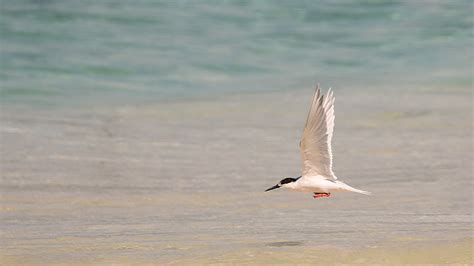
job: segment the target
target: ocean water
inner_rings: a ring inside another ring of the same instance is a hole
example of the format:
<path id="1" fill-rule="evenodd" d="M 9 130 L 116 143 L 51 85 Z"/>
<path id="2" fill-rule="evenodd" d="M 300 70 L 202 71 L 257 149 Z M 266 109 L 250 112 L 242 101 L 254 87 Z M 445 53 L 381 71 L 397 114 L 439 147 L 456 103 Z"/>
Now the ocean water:
<path id="1" fill-rule="evenodd" d="M 470 86 L 473 60 L 472 0 L 443 1 L 376 0 L 300 1 L 89 1 L 19 0 L 1 2 L 0 30 L 1 46 L 0 87 L 2 104 L 56 105 L 155 102 L 173 99 L 203 97 L 231 92 L 289 90 L 308 87 L 320 82 L 329 86 L 348 89 L 370 87 L 380 88 Z"/>
<path id="2" fill-rule="evenodd" d="M 472 1 L 95 1 L 0 1 L 0 265 L 94 264 L 164 264 L 252 263 L 259 265 L 315 261 L 376 264 L 388 257 L 397 263 L 468 263 L 472 258 L 473 183 L 472 178 Z M 300 175 L 301 165 L 298 144 L 312 91 L 318 80 L 326 88 L 333 85 L 335 93 L 334 170 L 339 179 L 354 187 L 373 192 L 372 197 L 353 193 L 334 193 L 331 197 L 315 200 L 311 194 L 279 190 L 263 192 L 285 177 Z M 422 251 L 418 248 L 441 243 L 445 246 Z"/>

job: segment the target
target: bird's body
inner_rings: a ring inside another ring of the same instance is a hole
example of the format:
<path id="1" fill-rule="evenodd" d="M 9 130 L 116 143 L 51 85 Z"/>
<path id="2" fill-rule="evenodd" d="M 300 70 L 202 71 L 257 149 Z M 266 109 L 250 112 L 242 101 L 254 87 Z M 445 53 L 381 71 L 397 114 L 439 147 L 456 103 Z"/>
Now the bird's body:
<path id="1" fill-rule="evenodd" d="M 289 188 L 295 191 L 302 192 L 312 192 L 316 194 L 324 194 L 339 191 L 339 192 L 344 191 L 350 191 L 365 194 L 371 194 L 368 192 L 356 189 L 342 182 L 343 181 L 329 179 L 322 176 L 305 176 L 300 178 L 296 181 L 288 184 L 283 187 Z"/>
<path id="2" fill-rule="evenodd" d="M 286 178 L 282 180 L 276 185 L 266 191 L 282 187 L 301 192 L 313 192 L 315 198 L 324 197 L 328 197 L 332 192 L 341 191 L 350 191 L 369 195 L 371 192 L 356 189 L 338 180 L 332 169 L 332 154 L 331 143 L 334 125 L 334 97 L 330 88 L 326 95 L 322 95 L 318 84 L 313 97 L 300 144 L 301 155 L 302 159 L 302 176 L 295 178 Z"/>

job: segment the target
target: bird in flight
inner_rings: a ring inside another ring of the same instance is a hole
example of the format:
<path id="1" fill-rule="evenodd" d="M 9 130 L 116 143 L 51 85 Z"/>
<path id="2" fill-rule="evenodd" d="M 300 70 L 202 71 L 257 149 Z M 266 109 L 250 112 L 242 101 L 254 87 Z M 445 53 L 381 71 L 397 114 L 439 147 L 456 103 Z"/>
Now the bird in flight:
<path id="1" fill-rule="evenodd" d="M 312 192 L 314 198 L 329 197 L 332 192 L 341 191 L 350 191 L 369 195 L 372 193 L 351 187 L 338 179 L 335 175 L 332 169 L 332 153 L 331 142 L 333 134 L 334 122 L 335 117 L 334 112 L 334 104 L 335 98 L 330 88 L 325 96 L 322 94 L 318 84 L 315 90 L 300 143 L 300 149 L 302 161 L 302 175 L 295 178 L 284 178 L 276 185 L 264 191 L 274 190 L 281 187 L 301 192 Z"/>

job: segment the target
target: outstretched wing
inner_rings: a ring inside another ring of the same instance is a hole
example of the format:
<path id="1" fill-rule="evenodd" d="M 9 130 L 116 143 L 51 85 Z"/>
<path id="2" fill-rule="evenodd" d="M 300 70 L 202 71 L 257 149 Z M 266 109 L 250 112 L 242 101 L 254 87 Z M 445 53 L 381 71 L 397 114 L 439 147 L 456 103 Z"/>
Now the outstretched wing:
<path id="1" fill-rule="evenodd" d="M 301 155 L 302 159 L 302 170 L 303 176 L 313 176 L 320 175 L 328 178 L 337 179 L 332 170 L 332 154 L 331 143 L 334 125 L 334 102 L 335 98 L 330 88 L 325 96 L 322 94 L 318 84 L 313 97 L 300 144 Z"/>

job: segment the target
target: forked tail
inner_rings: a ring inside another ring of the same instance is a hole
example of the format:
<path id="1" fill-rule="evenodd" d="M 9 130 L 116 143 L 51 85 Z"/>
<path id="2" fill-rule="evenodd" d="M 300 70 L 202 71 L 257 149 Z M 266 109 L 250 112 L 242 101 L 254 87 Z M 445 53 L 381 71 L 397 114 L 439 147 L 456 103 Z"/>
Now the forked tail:
<path id="1" fill-rule="evenodd" d="M 352 188 L 348 190 L 350 191 L 363 194 L 366 195 L 371 195 L 372 193 L 370 192 L 357 189 L 350 187 Z"/>
<path id="2" fill-rule="evenodd" d="M 352 187 L 340 181 L 337 181 L 337 182 L 341 187 L 342 188 L 347 191 L 349 191 L 359 193 L 366 195 L 370 195 L 373 193 L 366 191 L 365 191 L 358 189 Z"/>

